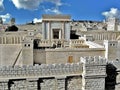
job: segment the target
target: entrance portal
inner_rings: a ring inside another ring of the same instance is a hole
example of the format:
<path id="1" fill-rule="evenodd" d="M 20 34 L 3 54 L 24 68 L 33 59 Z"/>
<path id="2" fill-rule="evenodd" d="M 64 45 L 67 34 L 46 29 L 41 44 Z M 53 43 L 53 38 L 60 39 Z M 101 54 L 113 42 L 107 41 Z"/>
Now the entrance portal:
<path id="1" fill-rule="evenodd" d="M 73 56 L 69 56 L 68 59 L 68 63 L 73 63 Z"/>
<path id="2" fill-rule="evenodd" d="M 60 30 L 58 29 L 53 29 L 53 39 L 60 39 Z"/>

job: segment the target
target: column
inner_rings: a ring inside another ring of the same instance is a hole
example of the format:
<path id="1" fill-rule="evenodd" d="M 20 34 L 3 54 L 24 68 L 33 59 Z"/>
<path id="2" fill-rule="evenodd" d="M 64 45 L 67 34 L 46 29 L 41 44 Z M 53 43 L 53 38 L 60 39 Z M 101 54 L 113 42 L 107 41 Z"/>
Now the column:
<path id="1" fill-rule="evenodd" d="M 7 41 L 6 40 L 7 37 L 5 37 L 5 43 L 4 43 L 5 45 Z"/>
<path id="2" fill-rule="evenodd" d="M 1 44 L 3 44 L 3 37 L 1 37 Z"/>
<path id="3" fill-rule="evenodd" d="M 51 22 L 49 22 L 49 39 L 51 42 Z"/>
<path id="4" fill-rule="evenodd" d="M 2 37 L 0 37 L 0 44 L 2 44 Z"/>
<path id="5" fill-rule="evenodd" d="M 57 81 L 56 90 L 65 90 L 66 86 L 65 88 L 65 78 L 67 77 L 56 77 L 56 83 Z"/>
<path id="6" fill-rule="evenodd" d="M 65 22 L 65 39 L 68 40 L 70 39 L 70 23 L 69 22 Z"/>
<path id="7" fill-rule="evenodd" d="M 16 44 L 18 44 L 18 37 L 16 37 Z"/>
<path id="8" fill-rule="evenodd" d="M 18 36 L 18 45 L 20 42 L 20 38 Z"/>
<path id="9" fill-rule="evenodd" d="M 5 44 L 5 38 L 3 36 L 3 44 Z"/>
<path id="10" fill-rule="evenodd" d="M 102 40 L 104 40 L 104 34 L 102 34 Z"/>
<path id="11" fill-rule="evenodd" d="M 64 23 L 66 22 L 62 22 L 62 39 L 65 39 L 65 28 Z"/>
<path id="12" fill-rule="evenodd" d="M 62 32 L 61 34 L 62 30 L 60 28 L 59 33 L 59 39 L 63 39 L 61 38 L 62 36 L 61 37 Z"/>
<path id="13" fill-rule="evenodd" d="M 12 44 L 14 44 L 14 37 L 12 37 Z"/>
<path id="14" fill-rule="evenodd" d="M 15 37 L 13 37 L 13 44 L 15 44 Z"/>
<path id="15" fill-rule="evenodd" d="M 30 78 L 28 79 L 27 80 L 27 90 L 38 90 L 38 78 Z"/>
<path id="16" fill-rule="evenodd" d="M 45 39 L 45 29 L 46 31 L 45 26 L 45 22 L 42 22 L 42 39 Z"/>
<path id="17" fill-rule="evenodd" d="M 49 26 L 49 20 L 46 24 L 46 30 L 47 32 L 46 39 L 49 40 L 50 33 Z"/>
<path id="18" fill-rule="evenodd" d="M 10 37 L 10 44 L 12 44 L 12 37 Z"/>
<path id="19" fill-rule="evenodd" d="M 101 40 L 101 33 L 98 35 L 100 35 L 99 40 Z"/>
<path id="20" fill-rule="evenodd" d="M 51 27 L 51 39 L 53 39 L 53 29 Z"/>

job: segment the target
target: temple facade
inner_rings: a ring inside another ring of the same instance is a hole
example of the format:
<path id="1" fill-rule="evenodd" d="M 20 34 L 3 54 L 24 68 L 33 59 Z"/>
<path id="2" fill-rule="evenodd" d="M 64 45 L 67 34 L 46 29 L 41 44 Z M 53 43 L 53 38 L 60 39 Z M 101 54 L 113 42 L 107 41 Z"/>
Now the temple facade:
<path id="1" fill-rule="evenodd" d="M 70 38 L 70 23 L 71 17 L 68 15 L 43 15 L 42 18 L 42 39 L 50 40 L 54 39 L 58 39 L 69 40 Z"/>

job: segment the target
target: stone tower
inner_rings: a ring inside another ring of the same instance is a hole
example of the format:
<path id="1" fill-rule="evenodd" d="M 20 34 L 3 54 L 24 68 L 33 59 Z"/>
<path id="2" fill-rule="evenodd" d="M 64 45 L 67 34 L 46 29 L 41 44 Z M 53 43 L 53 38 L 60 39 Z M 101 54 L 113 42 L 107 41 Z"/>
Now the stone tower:
<path id="1" fill-rule="evenodd" d="M 107 31 L 118 31 L 119 19 L 114 17 L 112 18 L 108 18 L 107 21 Z"/>
<path id="2" fill-rule="evenodd" d="M 83 63 L 83 67 L 82 80 L 82 90 L 105 90 L 105 84 L 106 70 L 106 59 L 99 56 L 100 57 L 81 57 L 81 62 Z"/>
<path id="3" fill-rule="evenodd" d="M 34 33 L 33 32 L 29 32 L 28 35 L 29 36 L 26 36 L 22 43 L 22 55 L 23 65 L 33 65 L 33 37 Z"/>
<path id="4" fill-rule="evenodd" d="M 104 44 L 106 50 L 105 55 L 106 59 L 111 60 L 119 59 L 117 57 L 117 55 L 118 47 L 117 49 L 118 45 L 118 42 L 116 41 L 110 41 L 106 40 L 105 39 Z"/>
<path id="5" fill-rule="evenodd" d="M 10 25 L 15 25 L 15 18 L 11 18 L 10 23 Z"/>

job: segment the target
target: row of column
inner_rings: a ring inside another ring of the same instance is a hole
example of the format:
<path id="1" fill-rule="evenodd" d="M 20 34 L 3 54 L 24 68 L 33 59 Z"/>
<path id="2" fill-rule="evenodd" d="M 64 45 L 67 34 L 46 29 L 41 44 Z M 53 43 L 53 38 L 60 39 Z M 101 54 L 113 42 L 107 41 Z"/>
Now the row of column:
<path id="1" fill-rule="evenodd" d="M 93 38 L 96 40 L 115 40 L 117 38 L 116 34 L 106 34 L 102 33 L 100 34 L 96 34 L 94 35 L 93 33 Z"/>
<path id="2" fill-rule="evenodd" d="M 20 44 L 21 42 L 24 38 L 25 37 L 0 37 L 0 44 Z"/>

